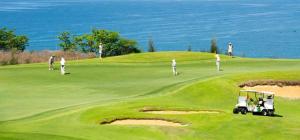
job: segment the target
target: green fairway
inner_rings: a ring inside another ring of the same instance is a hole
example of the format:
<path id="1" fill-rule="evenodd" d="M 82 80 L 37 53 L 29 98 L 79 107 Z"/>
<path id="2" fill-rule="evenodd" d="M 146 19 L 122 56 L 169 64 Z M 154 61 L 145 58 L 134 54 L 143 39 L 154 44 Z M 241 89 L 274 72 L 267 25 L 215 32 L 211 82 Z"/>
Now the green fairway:
<path id="1" fill-rule="evenodd" d="M 170 140 L 183 139 L 191 140 L 198 139 L 300 139 L 300 100 L 293 100 L 279 97 L 275 97 L 276 117 L 254 116 L 250 113 L 246 115 L 238 115 L 232 114 L 232 110 L 237 100 L 237 94 L 240 89 L 238 85 L 244 81 L 272 79 L 279 80 L 300 80 L 300 60 L 276 59 L 231 58 L 226 56 L 221 56 L 221 72 L 216 71 L 214 54 L 194 52 L 159 52 L 157 53 L 145 53 L 106 58 L 101 61 L 97 59 L 79 60 L 66 63 L 66 71 L 71 74 L 61 76 L 57 62 L 57 70 L 49 71 L 46 63 L 6 66 L 0 67 L 0 139 L 20 140 L 24 139 L 29 140 L 84 140 L 88 139 L 95 140 L 110 140 L 114 139 L 127 140 L 139 140 L 166 139 Z M 103 121 L 110 121 L 118 118 L 157 118 L 181 122 L 189 125 L 182 127 L 154 126 L 135 126 L 99 125 Z M 190 114 L 178 115 L 145 113 L 138 111 L 146 107 L 155 109 L 178 110 L 216 110 L 221 112 L 216 114 Z M 172 75 L 171 61 L 174 57 L 177 62 L 177 69 L 180 74 L 176 77 Z"/>

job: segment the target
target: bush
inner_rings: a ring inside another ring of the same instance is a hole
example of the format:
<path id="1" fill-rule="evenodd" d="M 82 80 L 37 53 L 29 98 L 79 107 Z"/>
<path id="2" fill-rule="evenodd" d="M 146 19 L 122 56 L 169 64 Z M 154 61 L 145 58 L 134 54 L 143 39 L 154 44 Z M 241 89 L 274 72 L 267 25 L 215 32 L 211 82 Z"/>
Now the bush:
<path id="1" fill-rule="evenodd" d="M 16 49 L 12 49 L 10 53 L 11 53 L 11 58 L 10 58 L 8 63 L 11 65 L 19 64 L 18 63 L 18 59 L 16 55 L 17 55 L 18 51 Z"/>
<path id="2" fill-rule="evenodd" d="M 192 50 L 191 44 L 190 46 L 189 44 L 187 51 L 191 52 Z"/>
<path id="3" fill-rule="evenodd" d="M 149 38 L 148 43 L 148 52 L 155 52 L 156 51 L 153 40 L 151 39 L 153 38 Z"/>
<path id="4" fill-rule="evenodd" d="M 217 42 L 216 38 L 214 38 L 211 40 L 211 44 L 210 51 L 212 53 L 217 53 L 218 55 L 219 51 L 218 46 L 217 47 Z"/>

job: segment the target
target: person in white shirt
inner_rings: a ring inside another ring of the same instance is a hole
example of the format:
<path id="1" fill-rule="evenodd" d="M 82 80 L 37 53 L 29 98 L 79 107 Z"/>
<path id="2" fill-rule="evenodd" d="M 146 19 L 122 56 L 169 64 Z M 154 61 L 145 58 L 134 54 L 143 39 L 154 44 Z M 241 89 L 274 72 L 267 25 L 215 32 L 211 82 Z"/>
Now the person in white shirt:
<path id="1" fill-rule="evenodd" d="M 232 57 L 233 55 L 233 46 L 231 42 L 229 42 L 228 47 L 228 55 Z"/>
<path id="2" fill-rule="evenodd" d="M 99 58 L 102 59 L 103 46 L 102 42 L 101 44 L 100 42 L 99 49 Z"/>
<path id="3" fill-rule="evenodd" d="M 176 62 L 174 58 L 172 61 L 172 67 L 173 75 L 176 76 L 177 75 L 176 66 Z"/>
<path id="4" fill-rule="evenodd" d="M 216 54 L 216 61 L 217 71 L 220 71 L 220 62 L 221 60 L 219 54 Z"/>
<path id="5" fill-rule="evenodd" d="M 64 75 L 65 73 L 65 61 L 64 57 L 61 57 L 61 62 L 60 60 L 61 68 L 61 74 Z"/>
<path id="6" fill-rule="evenodd" d="M 49 66 L 49 70 L 54 70 L 54 65 L 53 67 L 54 64 L 55 59 L 54 61 L 55 57 L 55 56 L 51 56 L 48 61 Z"/>

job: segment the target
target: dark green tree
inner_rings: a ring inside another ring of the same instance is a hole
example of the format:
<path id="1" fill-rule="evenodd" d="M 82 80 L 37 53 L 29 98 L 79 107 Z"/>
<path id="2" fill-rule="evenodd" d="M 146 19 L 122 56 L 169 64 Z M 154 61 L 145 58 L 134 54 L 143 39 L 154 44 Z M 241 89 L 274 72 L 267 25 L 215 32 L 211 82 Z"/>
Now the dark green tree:
<path id="1" fill-rule="evenodd" d="M 84 46 L 87 46 L 87 43 L 83 41 L 85 41 L 84 35 L 81 36 L 74 36 L 74 40 L 73 38 L 74 42 L 75 47 L 76 45 L 77 50 L 79 50 L 85 53 L 90 52 L 87 50 L 89 49 Z"/>
<path id="2" fill-rule="evenodd" d="M 75 51 L 76 49 L 76 47 L 74 43 L 75 41 L 73 42 L 70 32 L 62 32 L 58 37 L 58 39 L 62 42 L 60 43 L 59 44 L 59 45 L 63 51 Z"/>
<path id="3" fill-rule="evenodd" d="M 0 29 L 0 50 L 7 51 L 14 49 L 16 49 L 18 51 L 24 51 L 26 47 L 27 45 L 28 47 L 28 38 L 26 36 L 22 35 L 19 36 L 15 34 L 16 33 L 12 30 L 8 30 L 7 28 L 4 28 Z"/>
<path id="4" fill-rule="evenodd" d="M 187 51 L 191 52 L 192 50 L 192 46 L 190 45 L 189 44 Z"/>
<path id="5" fill-rule="evenodd" d="M 104 50 L 102 55 L 105 56 L 111 56 L 127 54 L 132 53 L 137 53 L 142 52 L 136 47 L 137 45 L 136 41 L 127 39 L 120 37 L 119 33 L 106 30 L 101 30 L 93 29 L 91 33 L 90 34 L 86 34 L 79 36 L 74 37 L 74 44 L 83 52 L 97 52 L 99 44 L 102 43 L 104 47 L 103 50 Z"/>
<path id="6" fill-rule="evenodd" d="M 118 49 L 117 55 L 122 55 L 132 53 L 138 53 L 142 52 L 136 47 L 132 47 L 132 46 L 136 46 L 137 44 L 137 42 L 136 41 L 122 38 L 122 40 L 121 38 L 118 42 L 118 46 L 120 46 L 120 49 Z"/>
<path id="7" fill-rule="evenodd" d="M 84 35 L 74 37 L 74 44 L 78 46 L 76 47 L 81 51 L 86 53 L 89 52 L 96 52 L 97 48 L 97 45 L 93 36 L 89 34 L 82 34 Z"/>
<path id="8" fill-rule="evenodd" d="M 151 37 L 150 37 L 148 41 L 148 52 L 155 52 L 156 50 L 154 44 L 154 42 Z"/>
<path id="9" fill-rule="evenodd" d="M 211 41 L 210 52 L 213 53 L 219 53 L 218 46 L 217 47 L 217 42 L 216 38 L 213 38 Z"/>

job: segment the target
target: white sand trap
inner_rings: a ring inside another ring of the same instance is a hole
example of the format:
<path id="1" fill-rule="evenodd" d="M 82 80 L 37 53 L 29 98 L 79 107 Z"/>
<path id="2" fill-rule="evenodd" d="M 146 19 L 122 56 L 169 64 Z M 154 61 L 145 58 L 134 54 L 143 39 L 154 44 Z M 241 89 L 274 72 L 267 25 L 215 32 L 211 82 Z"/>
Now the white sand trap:
<path id="1" fill-rule="evenodd" d="M 216 114 L 221 112 L 215 111 L 210 111 L 206 110 L 198 111 L 167 111 L 162 110 L 158 111 L 142 111 L 146 113 L 157 114 L 172 114 L 176 115 L 189 114 Z"/>
<path id="2" fill-rule="evenodd" d="M 251 90 L 261 91 L 265 91 L 274 92 L 276 96 L 277 96 L 293 99 L 300 99 L 300 86 L 285 86 L 281 87 L 277 86 L 255 86 L 253 87 L 244 87 L 244 89 Z"/>
<path id="3" fill-rule="evenodd" d="M 178 127 L 187 126 L 180 123 L 173 122 L 164 120 L 152 119 L 126 119 L 124 120 L 117 120 L 113 122 L 112 122 L 108 125 L 142 125 L 159 126 L 167 126 Z"/>

